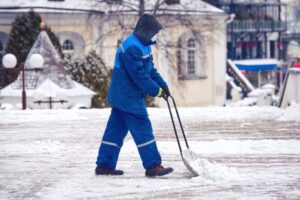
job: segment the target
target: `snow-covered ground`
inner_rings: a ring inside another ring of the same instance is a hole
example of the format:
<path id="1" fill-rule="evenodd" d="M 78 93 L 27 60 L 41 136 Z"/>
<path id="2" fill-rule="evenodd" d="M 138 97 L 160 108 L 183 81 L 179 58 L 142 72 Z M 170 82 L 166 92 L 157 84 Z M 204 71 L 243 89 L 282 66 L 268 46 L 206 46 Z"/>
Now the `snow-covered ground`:
<path id="1" fill-rule="evenodd" d="M 181 160 L 167 109 L 148 109 L 156 136 L 158 145 L 164 161 L 164 165 L 174 167 L 175 172 L 165 177 L 152 179 L 146 178 L 135 146 L 129 133 L 121 153 L 118 168 L 125 170 L 125 175 L 120 177 L 94 176 L 95 161 L 102 134 L 110 111 L 109 109 L 76 110 L 0 110 L 0 199 L 52 199 L 190 199 L 300 199 L 300 105 L 294 105 L 285 110 L 274 107 L 219 107 L 197 108 L 183 108 L 179 109 L 190 146 L 197 156 L 196 169 L 199 173 L 200 177 L 192 177 Z"/>

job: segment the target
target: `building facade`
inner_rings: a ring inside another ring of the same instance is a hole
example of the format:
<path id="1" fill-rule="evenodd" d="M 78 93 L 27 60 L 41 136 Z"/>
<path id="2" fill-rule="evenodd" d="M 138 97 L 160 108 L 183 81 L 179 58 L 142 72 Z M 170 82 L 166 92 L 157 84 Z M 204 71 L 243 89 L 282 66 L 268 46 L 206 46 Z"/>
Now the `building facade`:
<path id="1" fill-rule="evenodd" d="M 178 1 L 167 1 L 156 10 L 156 0 L 145 1 L 144 9 L 146 13 L 155 13 L 159 21 L 163 24 L 164 28 L 159 34 L 158 45 L 153 48 L 154 60 L 157 68 L 168 83 L 172 93 L 179 105 L 184 106 L 225 105 L 226 87 L 225 79 L 226 63 L 226 23 L 227 15 L 221 10 L 211 5 L 201 1 L 184 0 Z M 27 5 L 26 1 L 19 0 L 12 3 L 0 3 L 0 38 L 2 49 L 0 45 L 0 51 L 3 55 L 12 22 L 18 14 L 33 9 L 41 15 L 60 39 L 64 54 L 68 54 L 75 60 L 82 60 L 90 51 L 95 50 L 102 58 L 107 66 L 113 67 L 116 48 L 123 39 L 131 33 L 138 18 L 138 13 L 128 5 L 137 6 L 137 1 L 133 0 L 113 1 L 105 1 L 101 3 L 97 1 L 53 0 L 39 0 Z M 155 103 L 159 106 L 166 106 L 163 100 L 157 99 Z"/>
<path id="2" fill-rule="evenodd" d="M 246 59 L 270 58 L 283 59 L 284 57 L 284 48 L 282 39 L 282 35 L 287 29 L 286 19 L 287 17 L 287 4 L 278 0 L 213 0 L 215 1 L 206 0 L 208 2 L 224 10 L 226 13 L 235 15 L 234 20 L 228 25 L 227 32 L 227 40 L 228 58 L 235 60 Z"/>

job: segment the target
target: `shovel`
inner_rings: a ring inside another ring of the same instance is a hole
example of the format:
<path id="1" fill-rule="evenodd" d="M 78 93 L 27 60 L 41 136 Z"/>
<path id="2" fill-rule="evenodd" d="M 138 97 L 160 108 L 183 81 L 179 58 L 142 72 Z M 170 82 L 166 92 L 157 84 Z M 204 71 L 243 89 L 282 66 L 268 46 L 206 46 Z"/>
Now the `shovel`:
<path id="1" fill-rule="evenodd" d="M 190 150 L 185 134 L 181 121 L 176 104 L 174 98 L 170 95 L 169 97 L 171 98 L 175 109 L 176 113 L 180 126 L 181 130 L 185 143 L 187 149 L 183 152 L 182 149 L 177 131 L 175 124 L 173 115 L 169 101 L 169 98 L 167 97 L 163 98 L 166 100 L 168 107 L 174 130 L 180 153 L 183 161 L 188 170 L 195 176 L 199 176 L 199 173 L 194 169 L 193 168 L 191 164 L 194 162 L 195 158 L 195 154 L 194 152 Z"/>

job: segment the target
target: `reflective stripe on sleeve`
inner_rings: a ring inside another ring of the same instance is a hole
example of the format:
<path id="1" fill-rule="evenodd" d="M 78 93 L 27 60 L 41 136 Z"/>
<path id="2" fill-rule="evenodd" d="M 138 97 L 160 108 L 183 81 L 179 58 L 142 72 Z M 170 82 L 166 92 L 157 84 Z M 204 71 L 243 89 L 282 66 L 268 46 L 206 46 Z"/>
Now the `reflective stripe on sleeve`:
<path id="1" fill-rule="evenodd" d="M 125 52 L 125 51 L 122 44 L 120 44 L 121 49 L 124 54 Z"/>
<path id="2" fill-rule="evenodd" d="M 155 142 L 155 139 L 154 138 L 153 140 L 146 142 L 142 144 L 137 145 L 138 148 L 143 147 Z"/>
<path id="3" fill-rule="evenodd" d="M 144 59 L 145 59 L 151 56 L 152 55 L 151 51 L 150 53 L 141 57 Z"/>

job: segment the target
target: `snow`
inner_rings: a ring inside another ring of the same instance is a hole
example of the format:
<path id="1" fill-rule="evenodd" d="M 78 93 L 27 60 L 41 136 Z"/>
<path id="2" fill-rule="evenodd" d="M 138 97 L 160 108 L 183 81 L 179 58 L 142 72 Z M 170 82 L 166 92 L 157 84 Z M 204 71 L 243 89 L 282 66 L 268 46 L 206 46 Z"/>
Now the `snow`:
<path id="1" fill-rule="evenodd" d="M 254 87 L 249 81 L 242 73 L 237 67 L 233 61 L 229 59 L 228 60 L 227 59 L 228 63 L 236 73 L 243 81 L 247 86 L 247 87 L 252 90 L 256 89 Z"/>
<path id="2" fill-rule="evenodd" d="M 274 65 L 278 65 L 279 63 L 279 61 L 275 59 L 248 59 L 244 60 L 238 60 L 232 61 L 236 64 L 245 65 L 267 65 L 271 64 Z"/>
<path id="3" fill-rule="evenodd" d="M 127 136 L 120 154 L 117 168 L 125 170 L 125 175 L 120 177 L 102 176 L 95 176 L 93 172 L 98 149 L 105 126 L 111 109 L 61 110 L 0 110 L 0 199 L 6 200 L 11 199 L 160 199 L 292 199 L 300 199 L 300 104 L 293 104 L 285 110 L 275 107 L 216 107 L 194 108 L 178 108 L 185 129 L 190 148 L 195 154 L 195 158 L 190 160 L 192 166 L 199 173 L 199 177 L 193 177 L 182 162 L 167 109 L 163 108 L 149 108 L 149 114 L 157 140 L 157 144 L 163 159 L 163 165 L 174 167 L 174 172 L 166 177 L 151 179 L 145 177 L 139 156 L 135 145 L 130 135 Z"/>
<path id="4" fill-rule="evenodd" d="M 300 121 L 300 104 L 295 104 L 297 103 L 293 102 L 292 101 L 291 106 L 287 107 L 284 113 L 278 120 L 287 121 L 293 120 L 298 121 Z"/>
<path id="5" fill-rule="evenodd" d="M 38 93 L 44 94 L 40 96 L 51 97 L 55 97 L 59 96 L 59 93 L 66 93 L 63 88 L 61 88 L 49 79 L 46 79 L 40 86 L 36 91 Z M 34 94 L 33 96 L 35 96 Z"/>
<path id="6" fill-rule="evenodd" d="M 290 67 L 289 72 L 293 73 L 298 74 L 300 73 L 300 68 L 291 68 Z"/>
<path id="7" fill-rule="evenodd" d="M 92 91 L 86 87 L 81 84 L 77 83 L 76 81 L 72 81 L 72 83 L 73 87 L 71 88 L 65 89 L 61 88 L 50 80 L 46 79 L 42 84 L 35 89 L 30 89 L 26 90 L 26 95 L 29 97 L 33 97 L 36 92 L 39 93 L 41 92 L 44 93 L 44 96 L 55 97 L 60 93 L 64 93 L 68 96 L 84 96 L 86 95 L 91 96 L 95 94 L 96 93 Z M 1 96 L 6 97 L 20 97 L 21 95 L 21 88 L 17 89 L 12 86 L 13 85 L 9 85 L 7 86 L 1 90 Z"/>
<path id="8" fill-rule="evenodd" d="M 200 173 L 199 176 L 200 177 L 196 177 L 193 179 L 204 179 L 200 181 L 205 181 L 205 179 L 211 180 L 215 180 L 216 181 L 221 180 L 230 179 L 233 181 L 238 179 L 239 177 L 239 175 L 236 169 L 231 167 L 227 167 L 227 166 L 215 163 L 210 162 L 206 159 L 197 158 L 197 159 L 191 162 L 192 167 L 198 172 Z"/>
<path id="9" fill-rule="evenodd" d="M 248 106 L 252 106 L 257 104 L 257 97 L 247 97 L 243 99 L 236 102 L 227 102 L 227 106 L 232 107 Z"/>

